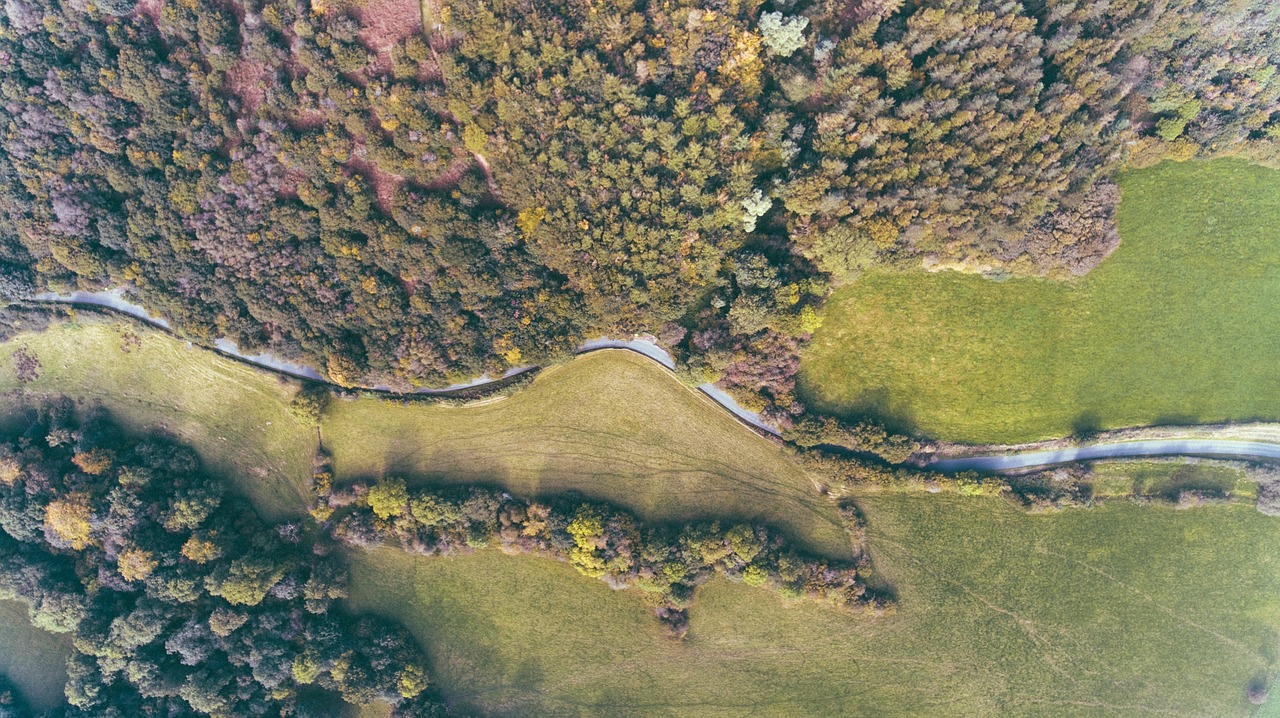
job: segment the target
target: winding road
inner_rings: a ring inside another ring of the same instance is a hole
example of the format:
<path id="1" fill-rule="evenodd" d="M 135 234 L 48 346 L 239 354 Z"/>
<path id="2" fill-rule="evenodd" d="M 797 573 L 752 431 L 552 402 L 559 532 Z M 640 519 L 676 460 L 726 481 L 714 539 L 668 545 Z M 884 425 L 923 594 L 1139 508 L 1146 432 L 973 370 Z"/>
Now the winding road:
<path id="1" fill-rule="evenodd" d="M 145 308 L 124 298 L 124 288 L 117 288 L 109 291 L 93 292 L 78 291 L 68 294 L 45 292 L 32 297 L 35 303 L 91 306 L 118 312 L 175 334 L 175 328 L 164 318 L 151 315 Z M 265 369 L 302 379 L 333 384 L 314 367 L 289 362 L 268 353 L 250 354 L 242 352 L 234 342 L 220 337 L 214 343 L 217 352 Z M 676 365 L 670 354 L 650 340 L 639 338 L 627 340 L 601 338 L 583 342 L 575 352 L 582 354 L 604 349 L 623 349 L 646 356 L 672 371 Z M 412 392 L 397 392 L 387 386 L 359 387 L 363 390 L 391 394 L 411 394 L 431 396 L 449 395 L 462 390 L 499 382 L 538 369 L 534 364 L 512 368 L 499 377 L 481 376 L 467 382 L 434 389 L 419 389 Z M 781 432 L 763 420 L 761 416 L 742 407 L 726 392 L 709 382 L 697 386 L 698 390 L 730 412 L 741 421 L 770 435 L 777 436 Z"/>
<path id="2" fill-rule="evenodd" d="M 1186 456 L 1256 460 L 1280 460 L 1280 444 L 1274 443 L 1232 440 L 1176 438 L 1106 442 L 1085 446 L 1006 454 L 951 458 L 934 456 L 923 463 L 923 468 L 948 473 L 967 471 L 997 472 L 1100 459 L 1164 456 Z M 143 307 L 125 299 L 123 289 L 100 292 L 75 292 L 70 294 L 42 293 L 32 298 L 38 303 L 85 305 L 116 311 L 171 332 L 175 329 L 166 319 L 153 316 Z M 329 383 L 326 377 L 312 367 L 289 362 L 267 353 L 246 354 L 228 339 L 216 339 L 216 351 L 262 368 L 299 378 Z M 604 349 L 623 349 L 646 356 L 670 370 L 675 370 L 675 362 L 668 352 L 650 340 L 637 338 L 627 340 L 600 338 L 584 342 L 577 348 L 578 355 Z M 712 383 L 704 383 L 696 388 L 745 423 L 775 437 L 781 432 L 763 420 L 761 416 L 742 407 L 728 394 Z M 480 376 L 470 381 L 436 389 L 420 389 L 411 393 L 421 395 L 447 395 L 466 389 L 502 381 L 539 368 L 533 365 L 514 367 L 499 377 Z M 361 389 L 392 394 L 399 393 L 386 386 L 374 386 Z"/>
<path id="3" fill-rule="evenodd" d="M 1260 442 L 1206 439 L 1162 439 L 1106 443 L 1077 447 L 1002 455 L 936 459 L 927 463 L 926 468 L 947 473 L 973 470 L 991 472 L 1035 467 L 1097 459 L 1163 456 L 1189 456 L 1217 458 L 1280 459 L 1280 444 Z"/>

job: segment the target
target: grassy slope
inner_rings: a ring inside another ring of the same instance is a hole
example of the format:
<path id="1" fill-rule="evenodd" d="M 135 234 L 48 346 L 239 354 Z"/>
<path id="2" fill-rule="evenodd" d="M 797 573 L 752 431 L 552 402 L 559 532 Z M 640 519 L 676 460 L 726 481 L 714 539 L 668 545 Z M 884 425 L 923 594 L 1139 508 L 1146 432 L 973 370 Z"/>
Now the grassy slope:
<path id="1" fill-rule="evenodd" d="M 690 634 L 683 642 L 664 638 L 638 595 L 615 592 L 552 561 L 513 558 L 492 552 L 445 560 L 422 560 L 385 550 L 356 562 L 354 605 L 398 617 L 410 625 L 432 654 L 438 684 L 453 700 L 490 715 L 739 715 L 751 708 L 756 715 L 953 716 L 1249 716 L 1244 686 L 1257 671 L 1274 668 L 1280 624 L 1280 523 L 1242 506 L 1223 506 L 1184 511 L 1128 505 L 1032 517 L 989 498 L 875 496 L 864 498 L 877 565 L 901 596 L 900 612 L 889 618 L 853 617 L 807 604 L 786 604 L 767 592 L 725 582 L 712 583 L 695 600 Z"/>
<path id="2" fill-rule="evenodd" d="M 139 432 L 165 431 L 197 449 L 208 469 L 232 479 L 265 512 L 277 516 L 305 511 L 297 489 L 309 474 L 315 432 L 303 429 L 285 410 L 294 389 L 267 375 L 203 351 L 186 349 L 184 343 L 153 331 L 135 330 L 142 342 L 125 353 L 123 337 L 130 324 L 61 324 L 41 333 L 19 335 L 0 346 L 0 414 L 14 414 L 50 395 L 60 395 L 103 405 L 123 425 Z M 60 704 L 66 677 L 64 665 L 68 647 L 63 638 L 37 630 L 29 624 L 24 608 L 8 602 L 0 602 L 0 672 L 10 677 L 33 707 L 44 709 Z M 40 379 L 22 386 L 16 379 L 11 355 L 23 346 L 41 361 Z"/>
<path id="3" fill-rule="evenodd" d="M 1094 496 L 1105 497 L 1150 496 L 1175 501 L 1182 491 L 1201 491 L 1211 495 L 1230 493 L 1233 497 L 1251 501 L 1257 497 L 1257 483 L 1249 478 L 1244 468 L 1212 462 L 1187 462 L 1175 460 L 1147 461 L 1115 461 L 1097 462 L 1092 465 Z"/>
<path id="4" fill-rule="evenodd" d="M 355 607 L 393 615 L 411 624 L 434 655 L 437 685 L 465 705 L 505 714 L 739 714 L 752 705 L 766 714 L 935 715 L 1140 715 L 1148 708 L 1174 715 L 1245 716 L 1244 683 L 1276 653 L 1280 608 L 1280 524 L 1239 505 L 1180 511 L 1124 505 L 1047 517 L 1025 516 L 996 501 L 881 496 L 864 498 L 877 567 L 902 598 L 901 613 L 889 619 L 865 619 L 802 604 L 784 604 L 772 594 L 738 585 L 714 583 L 697 598 L 690 637 L 680 642 L 664 637 L 639 595 L 615 592 L 554 562 L 489 553 L 449 560 L 418 560 L 390 551 L 362 557 L 355 565 Z M 803 475 L 772 445 L 755 437 L 641 358 L 610 351 L 548 373 L 519 395 L 478 408 L 392 407 L 373 401 L 338 403 L 325 429 L 341 470 L 358 473 L 398 470 L 436 480 L 446 472 L 463 481 L 491 478 L 525 492 L 583 489 L 657 517 L 730 513 L 765 517 L 836 553 L 845 539 Z M 118 328 L 85 326 L 18 338 L 0 358 L 24 342 L 45 364 L 35 390 L 97 398 L 137 428 L 163 424 L 201 448 L 211 466 L 245 471 L 256 466 L 286 467 L 250 491 L 286 507 L 305 468 L 311 437 L 289 421 L 282 407 L 290 390 L 267 377 L 153 334 L 129 354 L 120 353 Z M 22 655 L 8 646 L 32 638 L 24 629 L 0 638 L 1 655 Z M 12 383 L 10 369 L 0 364 L 0 381 Z"/>
<path id="5" fill-rule="evenodd" d="M 301 426 L 286 410 L 296 388 L 269 375 L 199 349 L 187 349 L 184 343 L 160 333 L 136 329 L 142 343 L 126 353 L 122 337 L 128 324 L 61 324 L 39 334 L 22 334 L 0 345 L 0 392 L 7 392 L 0 404 L 6 412 L 21 408 L 23 396 L 34 402 L 53 394 L 102 404 L 122 424 L 139 432 L 166 432 L 197 450 L 210 471 L 234 480 L 264 513 L 275 516 L 305 511 L 299 492 L 310 472 L 316 433 Z M 41 360 L 40 378 L 24 386 L 17 381 L 13 367 L 12 353 L 24 346 Z"/>
<path id="6" fill-rule="evenodd" d="M 1019 278 L 999 283 L 971 275 L 912 273 L 867 276 L 833 296 L 801 368 L 802 391 L 816 408 L 837 413 L 871 411 L 928 436 L 970 442 L 1018 442 L 1068 434 L 1075 430 L 1164 422 L 1195 422 L 1280 417 L 1275 399 L 1280 389 L 1280 267 L 1280 173 L 1231 160 L 1164 165 L 1122 176 L 1123 198 L 1119 214 L 1122 246 L 1086 278 L 1066 284 Z"/>
<path id="7" fill-rule="evenodd" d="M 333 452 L 337 474 L 346 478 L 393 473 L 437 483 L 494 483 L 522 495 L 555 494 L 573 490 L 623 506 L 650 520 L 675 520 L 700 517 L 753 519 L 776 525 L 806 541 L 813 549 L 836 555 L 849 555 L 849 540 L 829 503 L 816 494 L 812 481 L 778 448 L 737 423 L 720 407 L 690 390 L 650 360 L 624 351 L 601 351 L 545 372 L 529 387 L 505 399 L 480 406 L 396 405 L 374 399 L 334 402 L 327 412 L 322 426 L 326 448 Z"/>
<path id="8" fill-rule="evenodd" d="M 30 708 L 41 710 L 54 707 L 63 703 L 63 687 L 67 679 L 65 663 L 70 647 L 67 637 L 36 629 L 30 624 L 26 608 L 22 604 L 12 601 L 0 601 L 0 674 L 8 678 L 17 688 Z"/>

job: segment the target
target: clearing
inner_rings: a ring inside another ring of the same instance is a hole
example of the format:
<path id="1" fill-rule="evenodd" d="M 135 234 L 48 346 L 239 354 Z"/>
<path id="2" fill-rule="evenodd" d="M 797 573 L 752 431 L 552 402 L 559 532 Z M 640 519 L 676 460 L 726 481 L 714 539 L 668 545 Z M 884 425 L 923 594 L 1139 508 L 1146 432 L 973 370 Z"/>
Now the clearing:
<path id="1" fill-rule="evenodd" d="M 873 273 L 838 291 L 824 308 L 824 322 L 801 362 L 801 392 L 813 408 L 842 415 L 874 414 L 897 428 L 940 439 L 973 443 L 1015 443 L 1121 426 L 1161 423 L 1198 423 L 1280 417 L 1274 398 L 1280 390 L 1280 240 L 1280 173 L 1233 159 L 1168 164 L 1124 174 L 1118 218 L 1122 241 L 1116 253 L 1086 277 L 1067 283 L 1020 277 L 1002 282 L 953 272 Z"/>
<path id="2" fill-rule="evenodd" d="M 26 607 L 17 601 L 0 601 L 0 673 L 13 684 L 29 707 L 37 711 L 55 708 L 64 702 L 63 689 L 67 679 L 65 662 L 70 652 L 70 639 L 66 636 L 50 633 L 36 628 L 30 623 Z"/>
<path id="3" fill-rule="evenodd" d="M 680 383 L 673 374 L 644 357 L 622 350 L 602 350 L 578 357 L 570 363 L 543 371 L 533 383 L 507 398 L 471 406 L 418 403 L 398 404 L 376 398 L 331 402 L 322 423 L 325 447 L 332 452 L 337 475 L 345 479 L 394 475 L 431 484 L 459 483 L 495 485 L 526 497 L 574 491 L 624 507 L 644 519 L 678 521 L 701 518 L 741 519 L 768 523 L 803 541 L 811 550 L 834 556 L 848 556 L 850 541 L 831 503 L 817 494 L 813 481 L 779 447 L 738 423 L 723 408 Z"/>
<path id="4" fill-rule="evenodd" d="M 465 708 L 489 715 L 739 715 L 751 709 L 762 715 L 934 716 L 1250 716 L 1245 687 L 1253 677 L 1274 670 L 1280 637 L 1280 523 L 1243 506 L 1217 506 L 1184 511 L 1127 504 L 1040 517 L 1021 513 L 997 499 L 877 495 L 861 498 L 870 526 L 870 544 L 878 569 L 900 597 L 898 614 L 880 619 L 853 616 L 805 603 L 785 603 L 769 592 L 718 580 L 702 590 L 691 611 L 691 630 L 684 640 L 667 639 L 637 593 L 615 591 L 550 560 L 515 558 L 492 551 L 448 559 L 419 559 L 389 549 L 356 556 L 352 604 L 405 621 L 429 650 L 438 687 Z"/>

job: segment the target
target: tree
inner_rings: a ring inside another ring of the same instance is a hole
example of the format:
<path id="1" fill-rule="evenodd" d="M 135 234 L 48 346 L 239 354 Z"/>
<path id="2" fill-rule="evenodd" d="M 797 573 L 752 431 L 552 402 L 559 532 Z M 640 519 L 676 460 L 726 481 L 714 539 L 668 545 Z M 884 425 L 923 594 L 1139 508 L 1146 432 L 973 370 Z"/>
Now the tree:
<path id="1" fill-rule="evenodd" d="M 759 28 L 763 38 L 763 42 L 770 50 L 773 55 L 780 57 L 789 57 L 805 45 L 804 30 L 809 25 L 809 19 L 805 17 L 798 17 L 786 18 L 779 12 L 770 12 L 761 14 L 759 22 Z"/>
<path id="2" fill-rule="evenodd" d="M 98 476 L 110 469 L 114 460 L 114 453 L 109 450 L 101 448 L 94 448 L 86 451 L 77 452 L 71 459 L 81 470 L 90 475 Z"/>
<path id="3" fill-rule="evenodd" d="M 120 573 L 127 581 L 140 581 L 146 579 L 159 564 L 153 557 L 152 552 L 135 547 L 131 547 L 121 552 L 117 562 L 117 566 Z"/>
<path id="4" fill-rule="evenodd" d="M 384 519 L 396 517 L 404 513 L 409 503 L 409 497 L 405 482 L 401 479 L 395 478 L 385 478 L 370 488 L 366 499 L 369 506 L 378 517 Z"/>
<path id="5" fill-rule="evenodd" d="M 76 550 L 83 550 L 92 543 L 92 510 L 89 503 L 89 495 L 82 493 L 74 493 L 50 502 L 46 507 L 44 524 L 46 531 L 60 543 Z"/>
<path id="6" fill-rule="evenodd" d="M 232 560 L 229 564 L 220 565 L 205 580 L 206 590 L 212 595 L 221 597 L 231 604 L 239 606 L 255 606 L 261 603 L 271 589 L 283 579 L 288 570 L 287 566 L 265 557 L 246 557 Z"/>
<path id="7" fill-rule="evenodd" d="M 289 412 L 305 426 L 310 427 L 318 426 L 320 418 L 331 397 L 328 387 L 321 384 L 309 384 L 304 385 L 294 396 L 289 405 Z"/>

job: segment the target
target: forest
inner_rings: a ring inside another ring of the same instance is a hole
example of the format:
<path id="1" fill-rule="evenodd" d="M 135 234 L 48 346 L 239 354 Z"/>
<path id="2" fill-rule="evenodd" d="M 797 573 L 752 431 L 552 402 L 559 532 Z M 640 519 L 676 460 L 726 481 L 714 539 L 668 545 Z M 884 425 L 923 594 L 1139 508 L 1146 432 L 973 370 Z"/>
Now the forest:
<path id="1" fill-rule="evenodd" d="M 954 0 L 764 3 L 738 0 L 481 2 L 234 0 L 7 0 L 0 22 L 0 288 L 13 300 L 43 289 L 126 287 L 197 341 L 221 337 L 319 366 L 338 384 L 428 385 L 562 357 L 584 338 L 647 330 L 680 356 L 696 379 L 716 379 L 784 427 L 805 408 L 794 397 L 799 348 L 818 324 L 815 308 L 832 288 L 871 266 L 982 266 L 991 271 L 1068 277 L 1089 270 L 1115 246 L 1113 171 L 1122 166 L 1221 153 L 1271 160 L 1280 135 L 1279 6 L 1265 0 Z"/>

